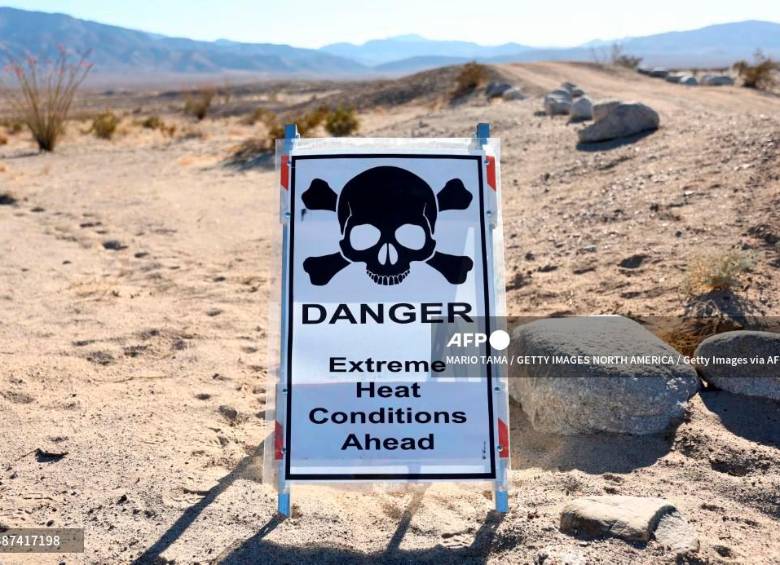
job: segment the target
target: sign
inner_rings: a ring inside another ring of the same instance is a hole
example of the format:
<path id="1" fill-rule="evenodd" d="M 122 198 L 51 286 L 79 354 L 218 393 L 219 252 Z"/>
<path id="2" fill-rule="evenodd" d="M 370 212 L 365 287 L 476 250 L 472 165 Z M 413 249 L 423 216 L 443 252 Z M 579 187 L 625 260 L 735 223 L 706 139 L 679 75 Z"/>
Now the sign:
<path id="1" fill-rule="evenodd" d="M 336 147 L 333 139 L 295 144 L 289 143 L 280 158 L 284 230 L 281 339 L 283 346 L 277 398 L 275 448 L 281 490 L 302 482 L 469 480 L 504 481 L 508 450 L 506 387 L 491 365 L 453 376 L 434 343 L 442 324 L 476 323 L 489 336 L 497 307 L 493 239 L 498 213 L 495 159 L 478 140 L 458 140 L 439 150 L 416 143 L 406 150 L 396 142 L 388 152 L 380 140 L 363 140 L 359 151 Z M 489 356 L 490 343 L 480 345 Z"/>

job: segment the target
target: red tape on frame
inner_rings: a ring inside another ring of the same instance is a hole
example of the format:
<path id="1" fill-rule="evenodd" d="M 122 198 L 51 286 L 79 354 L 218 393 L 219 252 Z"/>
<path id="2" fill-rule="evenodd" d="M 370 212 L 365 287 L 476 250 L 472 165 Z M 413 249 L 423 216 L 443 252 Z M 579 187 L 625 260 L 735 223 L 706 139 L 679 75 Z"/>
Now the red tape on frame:
<path id="1" fill-rule="evenodd" d="M 286 191 L 289 187 L 289 165 L 288 167 L 289 155 L 281 155 L 281 185 Z"/>
<path id="2" fill-rule="evenodd" d="M 499 418 L 498 421 L 498 439 L 500 448 L 499 455 L 502 458 L 509 458 L 509 432 L 507 424 L 503 420 Z"/>
<path id="3" fill-rule="evenodd" d="M 274 446 L 274 456 L 275 460 L 281 460 L 283 457 L 283 427 L 277 420 L 275 423 Z"/>
<path id="4" fill-rule="evenodd" d="M 496 189 L 496 164 L 494 156 L 487 156 L 487 182 L 491 189 L 495 191 Z"/>

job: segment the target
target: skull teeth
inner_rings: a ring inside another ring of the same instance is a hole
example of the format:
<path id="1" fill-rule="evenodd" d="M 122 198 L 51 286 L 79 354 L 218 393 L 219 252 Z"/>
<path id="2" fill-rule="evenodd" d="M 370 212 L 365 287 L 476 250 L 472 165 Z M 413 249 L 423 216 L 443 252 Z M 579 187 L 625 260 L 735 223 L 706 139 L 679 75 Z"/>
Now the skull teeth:
<path id="1" fill-rule="evenodd" d="M 379 285 L 388 286 L 397 284 L 403 281 L 409 273 L 409 269 L 408 269 L 401 273 L 396 275 L 382 275 L 371 272 L 367 268 L 366 272 L 369 277 L 374 282 Z"/>

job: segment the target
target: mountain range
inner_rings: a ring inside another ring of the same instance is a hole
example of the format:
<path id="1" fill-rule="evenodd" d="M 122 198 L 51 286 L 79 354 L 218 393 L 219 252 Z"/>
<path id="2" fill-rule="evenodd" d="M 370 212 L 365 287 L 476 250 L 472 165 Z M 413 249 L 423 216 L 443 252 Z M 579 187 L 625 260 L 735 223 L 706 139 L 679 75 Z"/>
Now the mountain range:
<path id="1" fill-rule="evenodd" d="M 418 35 L 405 35 L 369 41 L 363 44 L 335 43 L 316 49 L 297 48 L 289 45 L 218 40 L 213 42 L 171 37 L 78 19 L 70 16 L 0 7 L 0 56 L 18 58 L 32 55 L 42 58 L 55 57 L 60 44 L 76 52 L 90 51 L 90 60 L 95 63 L 95 73 L 125 77 L 153 74 L 209 74 L 242 73 L 271 76 L 310 75 L 337 77 L 404 73 L 473 60 L 484 62 L 551 60 L 593 61 L 606 58 L 612 41 L 594 40 L 575 48 L 537 48 L 518 43 L 485 46 L 470 42 L 430 40 Z M 750 58 L 757 48 L 769 55 L 780 58 L 780 24 L 766 21 L 744 21 L 710 26 L 698 29 L 622 39 L 620 43 L 625 53 L 642 57 L 644 64 L 684 67 L 727 66 L 739 59 Z"/>

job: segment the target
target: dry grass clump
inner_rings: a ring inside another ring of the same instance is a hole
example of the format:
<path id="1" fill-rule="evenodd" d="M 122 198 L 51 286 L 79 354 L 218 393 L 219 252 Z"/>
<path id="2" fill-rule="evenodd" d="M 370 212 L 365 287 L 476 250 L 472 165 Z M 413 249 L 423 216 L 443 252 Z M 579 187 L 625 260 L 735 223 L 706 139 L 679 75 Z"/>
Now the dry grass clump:
<path id="1" fill-rule="evenodd" d="M 733 67 L 740 77 L 744 87 L 765 90 L 772 88 L 775 84 L 776 80 L 774 75 L 775 71 L 780 71 L 780 63 L 763 54 L 760 50 L 754 54 L 755 64 L 751 64 L 744 60 L 738 61 Z"/>
<path id="2" fill-rule="evenodd" d="M 707 317 L 680 321 L 664 327 L 653 330 L 658 337 L 670 345 L 677 351 L 684 355 L 693 356 L 696 349 L 701 342 L 710 337 L 719 333 L 743 328 L 731 320 L 720 317 Z"/>
<path id="3" fill-rule="evenodd" d="M 354 134 L 359 129 L 359 122 L 354 109 L 341 107 L 329 113 L 325 119 L 325 128 L 328 133 L 336 137 L 342 137 Z"/>
<path id="4" fill-rule="evenodd" d="M 92 67 L 83 56 L 76 62 L 71 62 L 67 51 L 62 48 L 56 61 L 40 63 L 35 57 L 29 56 L 24 63 L 13 61 L 7 66 L 14 78 L 16 88 L 5 89 L 4 92 L 11 106 L 31 132 L 38 146 L 41 151 L 53 151 L 65 130 L 65 125 L 77 90 L 84 80 Z"/>
<path id="5" fill-rule="evenodd" d="M 744 274 L 753 268 L 755 261 L 754 256 L 739 250 L 731 250 L 727 251 L 711 251 L 696 256 L 690 261 L 682 287 L 685 294 L 689 296 L 695 296 L 715 291 L 730 291 L 739 285 Z"/>
<path id="6" fill-rule="evenodd" d="M 178 141 L 184 141 L 196 139 L 202 140 L 208 137 L 207 133 L 195 127 L 184 127 L 179 133 L 177 137 Z"/>
<path id="7" fill-rule="evenodd" d="M 0 146 L 5 145 L 8 143 L 8 138 L 4 135 L 1 132 L 0 135 Z"/>
<path id="8" fill-rule="evenodd" d="M 91 130 L 97 138 L 109 140 L 113 137 L 120 122 L 120 119 L 112 111 L 106 111 L 96 116 L 92 122 Z"/>
<path id="9" fill-rule="evenodd" d="M 17 134 L 22 131 L 24 127 L 24 123 L 20 120 L 16 119 L 7 119 L 0 121 L 0 124 L 5 128 L 8 135 L 13 135 Z"/>
<path id="10" fill-rule="evenodd" d="M 271 116 L 275 117 L 274 113 L 264 108 L 257 108 L 240 121 L 245 125 L 254 125 L 259 122 L 265 123 Z"/>
<path id="11" fill-rule="evenodd" d="M 140 122 L 140 126 L 145 129 L 157 130 L 172 138 L 176 131 L 176 125 L 172 124 L 168 124 L 157 115 L 153 115 L 146 118 Z"/>
<path id="12" fill-rule="evenodd" d="M 202 88 L 194 93 L 187 95 L 184 110 L 186 114 L 194 116 L 198 121 L 202 121 L 208 114 L 214 99 L 217 93 L 215 89 L 210 87 Z"/>
<path id="13" fill-rule="evenodd" d="M 453 98 L 458 98 L 469 94 L 485 83 L 486 83 L 489 77 L 488 68 L 484 65 L 479 64 L 475 62 L 472 62 L 464 64 L 456 79 L 456 85 L 452 95 Z"/>

